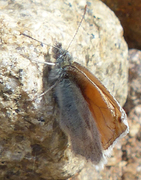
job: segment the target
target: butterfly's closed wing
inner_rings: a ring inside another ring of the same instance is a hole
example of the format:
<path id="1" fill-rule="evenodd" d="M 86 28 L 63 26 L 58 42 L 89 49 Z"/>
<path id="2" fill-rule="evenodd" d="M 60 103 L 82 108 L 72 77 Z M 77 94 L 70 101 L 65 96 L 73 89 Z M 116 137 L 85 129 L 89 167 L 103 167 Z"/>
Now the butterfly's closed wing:
<path id="1" fill-rule="evenodd" d="M 104 150 L 108 149 L 109 146 L 113 144 L 115 140 L 125 132 L 127 135 L 128 129 L 128 125 L 126 121 L 126 115 L 124 111 L 120 106 L 118 103 L 105 87 L 104 87 L 96 77 L 84 67 L 79 64 L 75 62 L 70 66 L 66 66 L 65 69 L 68 75 L 69 73 L 73 78 L 73 79 L 77 84 L 81 90 L 82 93 L 89 106 L 89 108 L 92 114 L 93 118 L 97 125 L 100 134 L 101 140 L 102 145 Z"/>
<path id="2" fill-rule="evenodd" d="M 65 75 L 66 76 L 59 80 L 59 81 L 54 88 L 53 93 L 54 91 L 54 97 L 59 108 L 60 117 L 59 122 L 61 129 L 67 134 L 70 139 L 71 143 L 71 147 L 74 153 L 77 154 L 81 155 L 87 159 L 87 160 L 91 160 L 94 164 L 98 164 L 101 160 L 103 156 L 102 153 L 102 149 L 100 137 L 98 131 L 96 124 L 93 119 L 92 114 L 90 111 L 89 107 L 80 90 L 76 83 L 71 80 L 72 77 L 65 74 Z M 56 69 L 51 71 L 51 78 L 57 73 L 53 72 L 57 70 Z"/>

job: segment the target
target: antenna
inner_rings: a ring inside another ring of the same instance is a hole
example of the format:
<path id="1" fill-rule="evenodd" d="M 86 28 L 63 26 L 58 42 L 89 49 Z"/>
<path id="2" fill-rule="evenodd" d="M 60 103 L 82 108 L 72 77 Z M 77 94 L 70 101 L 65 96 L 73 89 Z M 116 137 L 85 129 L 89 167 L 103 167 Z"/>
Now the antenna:
<path id="1" fill-rule="evenodd" d="M 42 44 L 49 46 L 50 46 L 58 49 L 60 49 L 55 46 L 45 43 L 42 42 L 24 33 L 21 33 L 19 34 L 27 37 L 40 43 L 42 47 L 44 45 Z"/>
<path id="2" fill-rule="evenodd" d="M 72 43 L 78 32 L 84 18 L 86 13 L 87 7 L 87 5 L 85 5 L 84 12 L 83 17 L 82 15 L 81 21 L 80 21 L 76 31 L 71 41 L 68 46 L 67 50 L 67 52 Z"/>
<path id="3" fill-rule="evenodd" d="M 67 52 L 68 50 L 76 36 L 78 32 L 84 18 L 86 13 L 87 7 L 87 5 L 85 5 L 84 12 L 80 22 L 79 23 L 79 24 L 74 35 L 73 36 L 73 37 L 69 44 L 67 48 Z M 59 50 L 61 49 L 55 46 L 51 45 L 50 45 L 46 43 L 44 43 L 28 35 L 24 33 L 21 33 L 19 34 L 27 37 L 38 42 L 42 45 L 45 44 L 45 45 L 53 47 Z M 36 98 L 38 98 L 44 95 L 48 92 L 53 88 L 56 86 L 57 82 L 53 85 L 47 90 L 39 96 Z M 39 62 L 42 63 L 50 65 L 55 65 L 55 63 L 45 62 Z M 62 56 L 66 55 L 65 54 L 65 53 L 61 55 Z"/>
<path id="4" fill-rule="evenodd" d="M 68 50 L 76 36 L 78 32 L 84 18 L 86 13 L 87 7 L 87 5 L 85 5 L 84 12 L 83 17 L 82 15 L 81 21 L 80 21 L 75 33 L 71 41 L 68 46 L 67 50 L 68 52 Z M 60 50 L 60 49 L 55 46 L 45 43 L 42 42 L 24 33 L 21 33 L 19 34 L 27 37 L 40 43 L 42 47 L 44 43 L 45 45 L 53 47 Z"/>

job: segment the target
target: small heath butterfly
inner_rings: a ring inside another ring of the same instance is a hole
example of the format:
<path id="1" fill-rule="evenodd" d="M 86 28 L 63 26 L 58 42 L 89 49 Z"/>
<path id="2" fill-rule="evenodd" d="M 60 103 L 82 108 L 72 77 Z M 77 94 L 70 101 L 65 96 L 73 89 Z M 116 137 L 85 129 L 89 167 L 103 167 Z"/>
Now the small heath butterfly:
<path id="1" fill-rule="evenodd" d="M 76 62 L 72 62 L 72 58 L 69 54 L 67 50 L 62 49 L 61 43 L 57 43 L 52 49 L 53 56 L 56 60 L 55 66 L 49 73 L 48 77 L 48 81 L 53 91 L 53 96 L 58 107 L 60 115 L 59 119 L 59 123 L 62 130 L 70 139 L 72 151 L 76 154 L 80 155 L 84 157 L 88 160 L 97 165 L 101 163 L 105 158 L 118 140 L 123 137 L 128 133 L 129 129 L 126 114 L 125 112 L 117 101 L 110 93 L 106 88 L 90 71 L 83 66 Z M 75 34 L 75 36 L 84 17 L 83 17 Z M 85 16 L 86 10 L 86 6 L 85 9 L 84 14 Z M 28 35 L 22 34 L 28 37 Z"/>
<path id="2" fill-rule="evenodd" d="M 68 52 L 68 51 L 63 50 L 60 43 L 56 43 L 56 47 L 53 47 L 53 56 L 56 60 L 56 65 L 51 71 L 48 80 L 51 85 L 57 84 L 53 88 L 53 95 L 56 102 L 58 106 L 60 112 L 60 116 L 59 123 L 62 130 L 70 139 L 73 153 L 83 156 L 95 164 L 99 164 L 102 160 L 109 152 L 110 148 L 111 150 L 116 141 L 128 133 L 129 130 L 127 120 L 126 114 L 122 108 L 116 100 L 99 80 L 88 70 L 83 66 L 76 62 L 72 62 L 72 59 Z"/>

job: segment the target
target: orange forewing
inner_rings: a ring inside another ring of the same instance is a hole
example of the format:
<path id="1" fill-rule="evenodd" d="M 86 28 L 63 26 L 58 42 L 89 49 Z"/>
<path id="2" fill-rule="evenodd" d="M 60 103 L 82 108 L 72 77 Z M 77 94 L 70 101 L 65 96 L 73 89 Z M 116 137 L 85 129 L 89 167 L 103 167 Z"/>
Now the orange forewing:
<path id="1" fill-rule="evenodd" d="M 101 138 L 101 142 L 104 150 L 108 149 L 109 146 L 113 144 L 116 139 L 123 133 L 126 131 L 127 127 L 122 120 L 126 119 L 126 115 L 124 111 L 120 106 L 118 103 L 105 87 L 101 83 L 93 74 L 84 67 L 79 64 L 75 62 L 70 66 L 71 65 L 69 65 L 65 67 L 65 71 L 70 75 L 77 84 L 89 106 L 89 108 L 97 125 Z"/>

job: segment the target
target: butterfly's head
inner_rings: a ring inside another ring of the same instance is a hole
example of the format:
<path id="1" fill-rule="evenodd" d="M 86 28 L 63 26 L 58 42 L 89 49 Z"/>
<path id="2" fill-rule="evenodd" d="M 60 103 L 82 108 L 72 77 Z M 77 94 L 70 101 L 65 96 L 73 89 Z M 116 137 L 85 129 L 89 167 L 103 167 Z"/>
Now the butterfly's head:
<path id="1" fill-rule="evenodd" d="M 57 42 L 53 48 L 52 50 L 53 58 L 57 59 L 56 60 L 56 66 L 59 68 L 61 68 L 67 65 L 71 65 L 72 59 L 72 57 L 66 49 L 65 51 L 62 47 L 62 44 Z"/>

